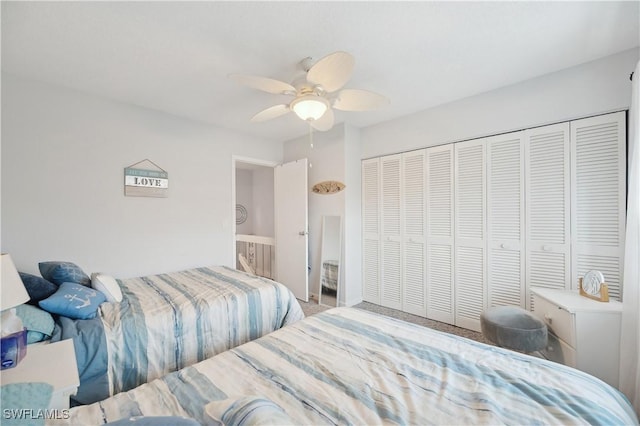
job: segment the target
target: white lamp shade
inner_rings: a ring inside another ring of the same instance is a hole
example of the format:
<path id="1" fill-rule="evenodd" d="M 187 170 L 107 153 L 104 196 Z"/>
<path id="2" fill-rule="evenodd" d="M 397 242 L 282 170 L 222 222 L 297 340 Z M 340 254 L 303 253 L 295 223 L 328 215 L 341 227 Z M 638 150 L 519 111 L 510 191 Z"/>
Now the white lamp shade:
<path id="1" fill-rule="evenodd" d="M 0 306 L 2 311 L 9 309 L 27 302 L 30 298 L 9 254 L 5 254 L 1 254 L 0 271 Z"/>
<path id="2" fill-rule="evenodd" d="M 307 121 L 312 121 L 317 120 L 322 117 L 329 107 L 327 99 L 312 95 L 307 95 L 296 99 L 291 104 L 291 108 L 300 119 Z"/>

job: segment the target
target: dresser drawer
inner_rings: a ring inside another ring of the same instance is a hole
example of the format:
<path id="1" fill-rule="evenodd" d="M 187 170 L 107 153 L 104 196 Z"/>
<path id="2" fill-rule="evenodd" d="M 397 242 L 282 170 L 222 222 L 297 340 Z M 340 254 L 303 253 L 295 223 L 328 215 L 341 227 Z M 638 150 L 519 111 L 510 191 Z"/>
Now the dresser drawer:
<path id="1" fill-rule="evenodd" d="M 572 367 L 576 367 L 576 353 L 575 349 L 571 347 L 552 333 L 548 333 L 548 342 L 546 348 L 540 351 L 543 357 L 549 360 Z"/>
<path id="2" fill-rule="evenodd" d="M 575 325 L 575 319 L 574 315 L 541 297 L 534 295 L 534 314 L 539 318 L 545 322 L 550 332 L 551 332 L 570 346 L 576 348 Z"/>

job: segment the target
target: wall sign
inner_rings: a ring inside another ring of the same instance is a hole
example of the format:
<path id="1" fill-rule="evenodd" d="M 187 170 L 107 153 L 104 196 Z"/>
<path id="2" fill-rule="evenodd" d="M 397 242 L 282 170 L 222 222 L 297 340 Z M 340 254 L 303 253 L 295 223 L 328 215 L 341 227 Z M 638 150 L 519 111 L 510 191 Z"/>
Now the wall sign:
<path id="1" fill-rule="evenodd" d="M 125 183 L 124 181 L 125 196 L 152 197 L 167 197 L 168 185 L 169 187 L 168 173 L 150 160 L 145 159 L 124 169 Z"/>

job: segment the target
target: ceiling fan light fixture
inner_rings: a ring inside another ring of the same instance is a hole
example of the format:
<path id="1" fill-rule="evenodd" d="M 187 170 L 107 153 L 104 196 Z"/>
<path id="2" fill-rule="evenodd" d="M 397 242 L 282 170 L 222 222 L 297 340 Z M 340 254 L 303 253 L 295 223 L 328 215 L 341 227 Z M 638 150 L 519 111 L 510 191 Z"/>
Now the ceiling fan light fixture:
<path id="1" fill-rule="evenodd" d="M 329 102 L 324 98 L 313 95 L 307 95 L 300 97 L 291 102 L 290 108 L 294 111 L 297 116 L 303 120 L 308 121 L 314 121 L 321 118 L 329 108 Z"/>

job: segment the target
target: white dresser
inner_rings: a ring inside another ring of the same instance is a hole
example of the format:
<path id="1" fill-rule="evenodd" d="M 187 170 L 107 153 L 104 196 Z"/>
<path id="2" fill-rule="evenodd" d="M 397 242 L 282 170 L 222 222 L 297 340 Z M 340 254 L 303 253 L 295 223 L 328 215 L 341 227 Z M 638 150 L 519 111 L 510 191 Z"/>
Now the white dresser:
<path id="1" fill-rule="evenodd" d="M 531 288 L 534 306 L 533 313 L 548 325 L 549 337 L 547 348 L 540 353 L 546 358 L 582 370 L 599 378 L 617 388 L 619 380 L 620 335 L 622 303 L 614 301 L 600 302 L 581 296 L 575 291 L 539 288 Z"/>
<path id="2" fill-rule="evenodd" d="M 69 339 L 53 343 L 28 345 L 26 356 L 16 367 L 0 371 L 1 384 L 33 382 L 44 382 L 53 385 L 53 392 L 50 404 L 49 409 L 68 409 L 70 404 L 70 396 L 75 394 L 79 385 L 79 378 L 73 340 Z"/>

